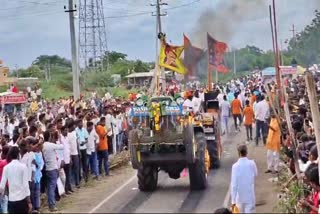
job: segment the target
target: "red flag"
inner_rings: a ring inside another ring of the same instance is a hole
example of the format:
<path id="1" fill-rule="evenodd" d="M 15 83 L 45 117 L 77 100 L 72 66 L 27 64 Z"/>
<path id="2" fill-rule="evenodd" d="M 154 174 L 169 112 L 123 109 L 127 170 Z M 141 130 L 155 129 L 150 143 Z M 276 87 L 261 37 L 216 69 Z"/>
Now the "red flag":
<path id="1" fill-rule="evenodd" d="M 184 48 L 185 46 L 184 55 L 184 64 L 188 71 L 188 75 L 191 76 L 193 76 L 195 72 L 195 67 L 196 65 L 199 61 L 200 60 L 203 53 L 203 50 L 199 48 L 192 46 L 192 45 L 189 39 L 184 35 Z"/>
<path id="2" fill-rule="evenodd" d="M 208 45 L 208 55 L 209 53 L 208 61 L 208 65 L 210 66 L 217 71 L 222 73 L 226 73 L 230 70 L 226 67 L 225 63 L 224 58 L 224 53 L 226 52 L 227 48 L 227 44 L 222 42 L 220 42 L 211 37 L 208 33 L 207 35 Z"/>

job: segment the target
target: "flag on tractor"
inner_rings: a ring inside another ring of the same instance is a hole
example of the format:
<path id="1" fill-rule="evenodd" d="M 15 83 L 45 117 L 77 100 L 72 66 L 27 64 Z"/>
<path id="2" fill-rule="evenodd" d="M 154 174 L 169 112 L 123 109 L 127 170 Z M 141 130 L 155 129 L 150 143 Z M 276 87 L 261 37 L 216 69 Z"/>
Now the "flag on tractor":
<path id="1" fill-rule="evenodd" d="M 161 47 L 160 51 L 159 64 L 160 66 L 173 71 L 184 75 L 187 72 L 185 66 L 184 66 L 182 61 L 180 58 L 181 55 L 184 50 L 184 46 L 172 46 L 167 43 L 166 42 L 165 38 L 162 38 L 161 41 Z"/>
<path id="2" fill-rule="evenodd" d="M 185 46 L 184 55 L 184 61 L 183 59 L 184 64 L 187 69 L 188 73 L 188 75 L 192 76 L 195 75 L 196 71 L 195 73 L 197 63 L 199 62 L 202 56 L 203 52 L 203 50 L 199 48 L 193 46 L 190 41 L 188 37 L 184 35 L 184 48 Z"/>
<path id="3" fill-rule="evenodd" d="M 208 34 L 207 33 L 208 47 L 208 66 L 209 66 L 218 72 L 223 73 L 227 73 L 229 70 L 226 66 L 225 64 L 224 55 L 227 49 L 228 48 L 226 43 L 217 41 Z"/>

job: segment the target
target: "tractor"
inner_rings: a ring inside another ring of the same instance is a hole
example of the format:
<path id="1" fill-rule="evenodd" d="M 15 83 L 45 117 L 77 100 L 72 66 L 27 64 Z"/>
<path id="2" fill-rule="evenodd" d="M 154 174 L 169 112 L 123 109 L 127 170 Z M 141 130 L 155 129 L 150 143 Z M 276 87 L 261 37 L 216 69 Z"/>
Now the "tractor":
<path id="1" fill-rule="evenodd" d="M 129 136 L 129 146 L 131 163 L 133 168 L 137 170 L 138 184 L 140 191 L 155 191 L 157 187 L 159 171 L 164 171 L 173 179 L 179 179 L 182 171 L 187 167 L 189 172 L 190 190 L 204 190 L 207 186 L 207 179 L 210 163 L 205 134 L 201 124 L 196 123 L 194 118 L 187 113 L 183 111 L 182 105 L 184 100 L 180 98 L 175 99 L 169 96 L 155 96 L 146 101 L 139 99 L 134 103 L 128 113 L 130 129 Z"/>

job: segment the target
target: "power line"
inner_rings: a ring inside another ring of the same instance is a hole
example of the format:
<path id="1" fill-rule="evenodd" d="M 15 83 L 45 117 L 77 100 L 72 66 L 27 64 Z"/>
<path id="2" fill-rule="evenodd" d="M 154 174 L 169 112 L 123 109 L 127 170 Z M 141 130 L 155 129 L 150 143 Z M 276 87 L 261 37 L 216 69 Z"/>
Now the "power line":
<path id="1" fill-rule="evenodd" d="M 5 21 L 10 21 L 22 19 L 30 17 L 44 16 L 49 15 L 57 14 L 62 13 L 60 9 L 59 11 L 46 12 L 42 12 L 30 14 L 26 14 L 23 16 L 13 17 L 15 16 L 10 17 L 6 16 L 0 16 L 0 20 L 1 19 L 3 18 L 2 22 Z"/>
<path id="2" fill-rule="evenodd" d="M 104 17 L 108 19 L 123 18 L 134 17 L 136 16 L 149 15 L 153 13 L 154 12 L 156 11 L 151 11 L 149 12 L 143 12 L 132 14 L 124 15 L 114 16 L 110 16 Z M 165 11 L 172 10 L 184 7 L 189 6 L 195 3 L 200 2 L 200 0 L 195 0 L 193 1 L 185 4 L 177 5 L 179 6 L 170 7 L 166 9 L 164 9 Z"/>
<path id="3" fill-rule="evenodd" d="M 9 21 L 22 19 L 28 17 L 44 16 L 56 14 L 61 13 L 60 9 L 59 11 L 57 10 L 58 11 L 45 12 L 39 11 L 35 11 L 31 13 L 20 15 L 22 16 L 15 16 L 17 15 L 11 16 L 0 16 L 0 18 L 3 18 L 2 22 L 3 21 Z M 109 19 L 117 19 L 134 17 L 138 16 L 149 15 L 155 12 L 155 11 L 143 11 L 141 12 L 123 15 L 107 16 L 104 18 Z M 200 2 L 200 0 L 194 0 L 194 1 L 176 6 L 170 7 L 163 10 L 165 11 L 177 9 L 184 7 L 189 6 L 195 3 Z M 38 4 L 44 6 L 49 6 L 48 4 L 54 5 L 53 4 L 55 3 L 62 2 L 62 0 L 57 0 L 53 1 L 45 2 L 23 1 L 23 2 L 33 4 Z M 25 6 L 20 6 L 13 8 L 1 8 L 0 11 L 2 11 L 10 9 L 10 10 L 28 7 L 29 6 L 23 5 Z M 117 8 L 107 8 L 105 9 L 117 10 Z M 125 1 L 121 2 L 124 3 L 124 2 Z M 121 10 L 120 7 L 119 10 Z"/>
<path id="4" fill-rule="evenodd" d="M 32 7 L 32 5 L 38 5 L 47 6 L 56 5 L 56 3 L 59 3 L 63 1 L 61 0 L 54 0 L 56 1 L 44 2 L 35 2 L 21 1 L 19 2 L 26 3 L 28 4 L 26 5 L 22 5 L 14 7 L 5 8 L 1 8 L 0 11 L 16 10 L 25 8 Z"/>

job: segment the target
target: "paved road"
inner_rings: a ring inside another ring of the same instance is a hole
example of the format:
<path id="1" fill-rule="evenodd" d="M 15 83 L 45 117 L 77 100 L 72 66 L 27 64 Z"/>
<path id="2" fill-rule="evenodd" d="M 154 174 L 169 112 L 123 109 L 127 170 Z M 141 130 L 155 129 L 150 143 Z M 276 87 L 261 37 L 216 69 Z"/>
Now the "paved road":
<path id="1" fill-rule="evenodd" d="M 189 180 L 188 176 L 175 180 L 171 179 L 164 173 L 160 172 L 158 186 L 159 186 L 158 190 L 152 193 L 146 193 L 140 192 L 137 188 L 137 180 L 135 176 L 130 178 L 121 186 L 110 194 L 105 197 L 107 198 L 102 198 L 100 203 L 98 203 L 91 208 L 90 213 L 104 213 L 108 212 L 113 213 L 182 213 L 213 213 L 215 209 L 220 208 L 227 202 L 228 204 L 229 194 L 229 188 L 231 168 L 232 164 L 237 160 L 236 145 L 239 143 L 243 143 L 244 132 L 237 134 L 233 133 L 223 138 L 223 154 L 221 168 L 217 170 L 212 170 L 208 177 L 208 188 L 204 191 L 199 191 L 191 192 L 189 189 Z"/>

